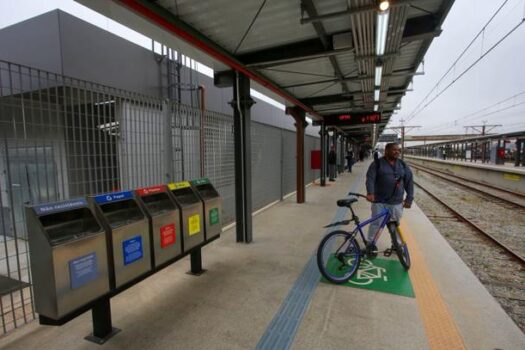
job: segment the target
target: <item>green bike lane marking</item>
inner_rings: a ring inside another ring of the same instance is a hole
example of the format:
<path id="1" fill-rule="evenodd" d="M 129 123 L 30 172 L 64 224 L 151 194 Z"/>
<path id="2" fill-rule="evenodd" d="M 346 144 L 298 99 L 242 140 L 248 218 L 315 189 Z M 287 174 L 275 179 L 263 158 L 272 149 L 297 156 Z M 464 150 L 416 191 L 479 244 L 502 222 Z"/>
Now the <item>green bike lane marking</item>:
<path id="1" fill-rule="evenodd" d="M 376 258 L 372 259 L 361 260 L 359 268 L 350 281 L 346 282 L 340 285 L 351 287 L 372 290 L 414 298 L 415 296 L 409 276 L 408 271 L 405 270 L 398 260 Z M 340 263 L 332 256 L 329 260 L 326 268 L 331 272 L 335 274 Z M 324 278 L 320 278 L 322 282 L 332 284 Z"/>

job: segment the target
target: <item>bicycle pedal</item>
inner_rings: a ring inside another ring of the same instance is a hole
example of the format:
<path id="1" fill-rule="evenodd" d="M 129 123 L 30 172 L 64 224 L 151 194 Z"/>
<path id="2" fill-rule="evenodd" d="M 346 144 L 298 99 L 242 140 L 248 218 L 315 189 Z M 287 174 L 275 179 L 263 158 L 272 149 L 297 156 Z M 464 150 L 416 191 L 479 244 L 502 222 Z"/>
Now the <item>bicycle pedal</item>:
<path id="1" fill-rule="evenodd" d="M 387 249 L 383 252 L 384 257 L 385 256 L 386 257 L 390 257 L 392 254 L 392 250 L 393 249 L 389 248 Z"/>

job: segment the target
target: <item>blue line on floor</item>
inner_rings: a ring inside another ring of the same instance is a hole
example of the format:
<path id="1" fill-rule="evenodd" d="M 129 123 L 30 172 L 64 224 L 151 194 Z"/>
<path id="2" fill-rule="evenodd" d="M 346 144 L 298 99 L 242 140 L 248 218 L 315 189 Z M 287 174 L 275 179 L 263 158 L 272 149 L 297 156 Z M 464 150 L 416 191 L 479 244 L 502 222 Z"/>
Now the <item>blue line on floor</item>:
<path id="1" fill-rule="evenodd" d="M 257 344 L 256 349 L 263 350 L 269 349 L 273 350 L 277 349 L 282 350 L 289 349 L 294 339 L 305 312 L 321 276 L 316 263 L 316 254 L 314 253 L 310 258 L 297 279 L 261 338 Z M 332 223 L 343 220 L 349 210 L 341 206 L 337 211 Z M 363 179 L 364 175 L 354 180 L 350 192 L 354 192 Z M 325 234 L 334 229 L 333 227 L 326 230 Z"/>

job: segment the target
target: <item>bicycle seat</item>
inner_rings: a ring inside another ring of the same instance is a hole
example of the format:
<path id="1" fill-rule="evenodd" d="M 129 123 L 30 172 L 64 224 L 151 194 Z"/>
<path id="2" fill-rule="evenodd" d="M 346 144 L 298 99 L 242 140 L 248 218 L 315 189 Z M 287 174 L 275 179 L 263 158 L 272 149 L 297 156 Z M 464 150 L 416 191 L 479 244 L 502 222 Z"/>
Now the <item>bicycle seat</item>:
<path id="1" fill-rule="evenodd" d="M 341 199 L 337 201 L 337 206 L 342 207 L 350 207 L 352 203 L 354 203 L 358 201 L 358 199 L 354 197 L 347 199 Z"/>

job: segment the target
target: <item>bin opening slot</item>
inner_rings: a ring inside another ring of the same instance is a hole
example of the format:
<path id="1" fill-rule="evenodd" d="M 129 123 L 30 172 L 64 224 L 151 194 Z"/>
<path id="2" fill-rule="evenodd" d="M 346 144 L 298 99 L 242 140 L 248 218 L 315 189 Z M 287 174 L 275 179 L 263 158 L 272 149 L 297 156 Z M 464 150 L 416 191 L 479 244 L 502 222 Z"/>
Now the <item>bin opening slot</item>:
<path id="1" fill-rule="evenodd" d="M 112 228 L 118 227 L 138 221 L 144 219 L 144 215 L 134 200 L 129 199 L 121 201 L 107 203 L 100 205 L 100 208 Z"/>
<path id="2" fill-rule="evenodd" d="M 218 193 L 212 185 L 208 183 L 209 184 L 204 184 L 196 186 L 199 193 L 203 198 L 204 199 L 208 199 L 220 197 Z"/>
<path id="3" fill-rule="evenodd" d="M 50 242 L 53 245 L 57 245 L 68 241 L 77 239 L 102 231 L 101 227 L 89 209 L 84 207 L 72 210 L 41 216 L 39 219 L 47 234 Z"/>
<path id="4" fill-rule="evenodd" d="M 165 192 L 155 194 L 141 197 L 143 201 L 149 212 L 153 215 L 158 215 L 170 211 L 177 209 L 168 196 L 169 195 Z"/>
<path id="5" fill-rule="evenodd" d="M 190 187 L 186 187 L 186 188 L 177 189 L 173 191 L 174 196 L 181 205 L 186 206 L 201 202 Z"/>

